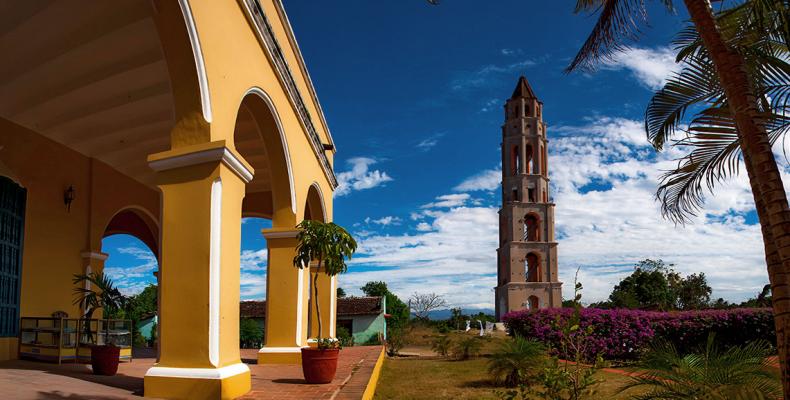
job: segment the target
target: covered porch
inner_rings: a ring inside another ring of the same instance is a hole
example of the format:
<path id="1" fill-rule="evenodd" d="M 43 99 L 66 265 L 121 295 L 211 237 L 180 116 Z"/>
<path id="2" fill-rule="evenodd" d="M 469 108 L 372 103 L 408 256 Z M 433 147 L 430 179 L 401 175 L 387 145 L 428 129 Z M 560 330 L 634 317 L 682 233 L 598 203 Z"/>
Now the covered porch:
<path id="1" fill-rule="evenodd" d="M 121 364 L 118 376 L 109 377 L 92 375 L 88 366 L 68 364 L 60 365 L 44 364 L 21 360 L 0 362 L 0 398 L 25 400 L 74 399 L 112 400 L 140 398 L 143 391 L 143 375 L 155 363 L 155 354 L 141 354 L 136 352 L 134 362 Z M 303 383 L 300 367 L 296 365 L 256 365 L 256 350 L 241 349 L 241 357 L 249 366 L 252 378 L 252 390 L 241 398 L 248 399 L 321 399 L 354 400 L 369 398 L 365 393 L 372 395 L 378 376 L 377 365 L 383 357 L 381 346 L 350 347 L 342 351 L 337 374 L 332 383 L 324 385 L 308 385 Z"/>
<path id="2" fill-rule="evenodd" d="M 191 0 L 47 1 L 13 2 L 1 0 L 4 13 L 0 19 L 0 55 L 11 62 L 0 65 L 0 333 L 0 360 L 16 359 L 20 317 L 81 316 L 83 311 L 73 304 L 73 275 L 104 270 L 103 238 L 118 233 L 133 235 L 150 248 L 158 263 L 159 348 L 155 357 L 123 367 L 142 380 L 145 396 L 172 398 L 235 398 L 251 389 L 251 372 L 239 352 L 240 248 L 242 216 L 270 218 L 273 228 L 263 231 L 268 246 L 266 343 L 252 358 L 261 363 L 297 364 L 314 324 L 309 311 L 310 271 L 292 267 L 297 224 L 304 219 L 332 220 L 332 194 L 337 184 L 332 168 L 334 144 L 280 0 Z M 335 279 L 321 278 L 322 312 L 329 336 L 334 335 Z"/>

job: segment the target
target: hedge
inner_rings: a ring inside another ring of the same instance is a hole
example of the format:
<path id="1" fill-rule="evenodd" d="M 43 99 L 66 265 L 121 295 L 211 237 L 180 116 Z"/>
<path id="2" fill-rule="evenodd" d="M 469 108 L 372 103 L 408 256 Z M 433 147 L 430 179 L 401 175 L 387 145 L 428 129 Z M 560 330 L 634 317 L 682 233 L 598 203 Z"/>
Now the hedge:
<path id="1" fill-rule="evenodd" d="M 775 346 L 776 341 L 772 311 L 768 308 L 666 312 L 657 312 L 623 309 L 604 309 L 586 308 L 581 310 L 580 327 L 584 329 L 592 325 L 592 332 L 586 345 L 585 358 L 593 360 L 598 353 L 606 360 L 634 360 L 653 342 L 663 339 L 673 344 L 682 352 L 688 352 L 704 345 L 709 332 L 716 332 L 716 342 L 723 348 L 763 339 Z M 502 319 L 510 334 L 535 339 L 557 349 L 563 334 L 559 326 L 573 314 L 573 308 L 526 310 L 506 314 Z M 567 354 L 559 354 L 560 357 L 571 357 Z"/>

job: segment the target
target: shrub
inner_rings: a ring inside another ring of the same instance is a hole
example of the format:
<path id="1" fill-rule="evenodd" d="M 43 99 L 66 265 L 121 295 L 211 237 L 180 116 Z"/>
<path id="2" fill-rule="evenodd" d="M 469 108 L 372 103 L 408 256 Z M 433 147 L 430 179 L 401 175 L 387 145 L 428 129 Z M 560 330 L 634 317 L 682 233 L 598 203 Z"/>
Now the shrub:
<path id="1" fill-rule="evenodd" d="M 476 336 L 463 335 L 465 336 L 456 342 L 453 347 L 452 352 L 454 357 L 459 360 L 467 360 L 478 355 L 482 346 L 482 339 Z"/>
<path id="2" fill-rule="evenodd" d="M 336 326 L 336 336 L 339 341 L 342 347 L 350 347 L 354 346 L 354 339 L 348 329 L 342 326 Z"/>
<path id="3" fill-rule="evenodd" d="M 447 335 L 442 335 L 435 338 L 430 348 L 439 355 L 445 358 L 449 354 L 452 343 L 451 339 Z"/>
<path id="4" fill-rule="evenodd" d="M 776 343 L 773 319 L 771 309 L 745 309 L 672 312 L 656 312 L 622 309 L 607 310 L 588 308 L 580 311 L 580 329 L 591 329 L 585 358 L 593 361 L 598 354 L 607 360 L 636 360 L 654 340 L 665 340 L 677 348 L 681 354 L 704 345 L 710 332 L 716 332 L 718 342 L 723 346 L 743 345 L 755 339 L 762 339 L 770 343 Z M 573 308 L 556 309 L 528 310 L 509 313 L 502 317 L 510 333 L 536 339 L 556 349 L 564 334 L 560 328 L 573 314 Z M 564 359 L 569 354 L 557 354 Z"/>
<path id="5" fill-rule="evenodd" d="M 240 341 L 240 348 L 260 348 L 262 344 L 262 331 L 256 321 L 246 318 L 242 318 L 239 325 L 240 331 L 239 337 Z"/>
<path id="6" fill-rule="evenodd" d="M 652 346 L 644 358 L 644 367 L 646 371 L 631 377 L 631 381 L 620 389 L 620 393 L 634 387 L 648 389 L 637 398 L 644 399 L 760 399 L 781 398 L 782 390 L 780 383 L 770 371 L 767 358 L 772 352 L 772 348 L 767 342 L 759 340 L 742 346 L 731 346 L 723 350 L 716 339 L 717 335 L 712 333 L 708 336 L 706 346 L 696 350 L 693 354 L 681 355 L 673 345 L 660 341 Z"/>
<path id="7" fill-rule="evenodd" d="M 406 345 L 407 341 L 405 333 L 402 329 L 392 329 L 388 334 L 386 343 L 387 355 L 392 356 L 398 355 L 399 351 Z"/>
<path id="8" fill-rule="evenodd" d="M 488 364 L 488 373 L 499 383 L 503 383 L 508 386 L 512 387 L 526 382 L 540 370 L 546 359 L 546 349 L 542 343 L 530 339 L 526 339 L 520 336 L 516 336 L 511 340 L 506 340 L 500 343 L 496 351 L 492 354 Z"/>

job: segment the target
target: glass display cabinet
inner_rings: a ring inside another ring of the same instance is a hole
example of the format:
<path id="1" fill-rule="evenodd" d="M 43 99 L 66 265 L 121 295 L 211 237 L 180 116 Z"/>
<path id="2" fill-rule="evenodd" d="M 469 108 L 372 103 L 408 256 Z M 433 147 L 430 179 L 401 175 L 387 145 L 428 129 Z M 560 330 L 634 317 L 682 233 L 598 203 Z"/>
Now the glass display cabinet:
<path id="1" fill-rule="evenodd" d="M 111 344 L 120 347 L 119 360 L 124 361 L 132 361 L 132 320 L 100 319 L 74 319 L 51 317 L 23 317 L 20 321 L 19 346 L 18 352 L 21 359 L 30 359 L 56 362 L 60 365 L 63 361 L 82 362 L 91 362 L 91 345 L 100 345 Z"/>

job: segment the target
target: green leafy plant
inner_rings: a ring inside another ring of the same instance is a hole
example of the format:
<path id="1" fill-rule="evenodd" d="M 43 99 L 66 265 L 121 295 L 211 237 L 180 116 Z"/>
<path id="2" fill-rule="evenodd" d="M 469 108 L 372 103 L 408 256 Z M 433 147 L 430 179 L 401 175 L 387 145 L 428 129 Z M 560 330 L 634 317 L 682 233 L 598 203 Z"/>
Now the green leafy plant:
<path id="1" fill-rule="evenodd" d="M 247 318 L 241 318 L 239 324 L 240 332 L 239 336 L 241 348 L 257 348 L 261 347 L 263 336 L 263 331 L 255 320 Z"/>
<path id="2" fill-rule="evenodd" d="M 482 347 L 483 339 L 479 337 L 475 336 L 464 335 L 460 340 L 456 341 L 452 348 L 452 353 L 455 358 L 459 360 L 467 360 L 478 355 Z"/>
<path id="3" fill-rule="evenodd" d="M 90 328 L 90 321 L 97 310 L 102 309 L 105 314 L 111 315 L 121 310 L 126 306 L 128 299 L 115 286 L 112 280 L 101 272 L 95 272 L 87 274 L 78 274 L 73 276 L 74 292 L 75 298 L 73 304 L 79 306 L 84 312 L 84 318 L 87 322 L 83 324 L 84 328 L 84 333 L 91 344 L 95 344 L 96 340 Z M 108 334 L 109 324 L 105 324 L 105 336 L 109 342 L 108 344 L 113 345 L 112 340 Z"/>
<path id="4" fill-rule="evenodd" d="M 341 346 L 346 347 L 350 347 L 354 345 L 354 339 L 352 335 L 346 327 L 340 326 L 336 326 L 336 336 L 339 341 Z"/>
<path id="5" fill-rule="evenodd" d="M 445 335 L 440 335 L 435 338 L 432 343 L 431 346 L 432 351 L 445 358 L 449 353 L 452 346 L 452 341 L 449 336 Z"/>
<path id="6" fill-rule="evenodd" d="M 631 381 L 620 389 L 620 393 L 634 387 L 648 388 L 647 392 L 631 397 L 638 400 L 661 399 L 709 399 L 713 400 L 736 399 L 774 399 L 782 397 L 781 385 L 769 371 L 767 357 L 772 354 L 772 349 L 768 342 L 756 341 L 743 346 L 732 346 L 725 350 L 720 349 L 715 340 L 715 333 L 710 333 L 706 346 L 697 352 L 685 355 L 680 354 L 674 346 L 665 342 L 659 342 L 644 357 L 643 366 L 647 371 L 631 378 Z"/>
<path id="7" fill-rule="evenodd" d="M 398 355 L 400 350 L 407 344 L 407 338 L 403 328 L 396 328 L 389 331 L 387 335 L 386 346 L 388 356 L 394 356 Z"/>
<path id="8" fill-rule="evenodd" d="M 314 276 L 313 281 L 315 308 L 317 314 L 318 334 L 318 348 L 322 349 L 339 347 L 339 342 L 335 340 L 322 338 L 323 330 L 319 299 L 318 274 L 322 272 L 331 277 L 347 272 L 346 258 L 350 259 L 357 248 L 357 244 L 353 237 L 342 227 L 333 223 L 328 223 L 312 220 L 304 220 L 298 226 L 296 254 L 293 260 L 293 265 L 299 269 L 310 268 L 311 263 L 315 260 L 317 272 Z"/>
<path id="9" fill-rule="evenodd" d="M 497 382 L 512 387 L 525 383 L 537 374 L 545 363 L 547 355 L 544 345 L 536 341 L 524 338 L 520 336 L 516 336 L 511 339 L 506 340 L 500 343 L 496 351 L 492 354 L 488 364 L 488 372 Z"/>

